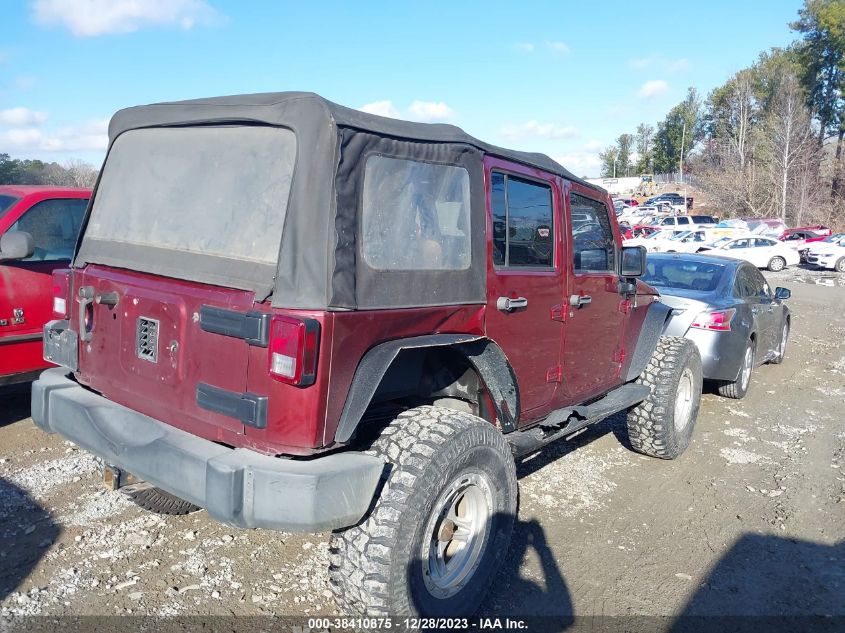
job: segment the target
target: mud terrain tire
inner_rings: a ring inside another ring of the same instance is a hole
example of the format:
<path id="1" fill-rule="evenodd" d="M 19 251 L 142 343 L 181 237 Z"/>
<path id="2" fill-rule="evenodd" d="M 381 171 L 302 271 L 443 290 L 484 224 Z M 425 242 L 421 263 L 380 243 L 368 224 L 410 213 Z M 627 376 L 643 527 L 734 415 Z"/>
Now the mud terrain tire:
<path id="1" fill-rule="evenodd" d="M 144 487 L 133 491 L 127 496 L 137 505 L 147 510 L 158 514 L 171 515 L 184 515 L 201 509 L 200 507 L 173 495 L 159 488 L 153 487 Z"/>
<path id="2" fill-rule="evenodd" d="M 493 425 L 471 414 L 434 406 L 421 406 L 399 414 L 381 433 L 370 449 L 389 463 L 380 496 L 370 513 L 359 525 L 332 534 L 330 576 L 331 586 L 341 611 L 348 614 L 382 615 L 469 616 L 478 609 L 508 549 L 517 510 L 517 485 L 515 465 L 508 443 Z M 450 574 L 458 572 L 457 581 L 449 585 Z M 443 568 L 436 565 L 442 561 L 449 563 Z"/>
<path id="3" fill-rule="evenodd" d="M 627 424 L 629 440 L 633 449 L 643 454 L 663 459 L 675 459 L 684 452 L 691 440 L 700 404 L 702 381 L 702 367 L 700 355 L 697 348 L 693 342 L 680 337 L 662 336 L 646 368 L 636 382 L 651 387 L 651 395 L 638 405 L 630 409 L 627 416 Z"/>

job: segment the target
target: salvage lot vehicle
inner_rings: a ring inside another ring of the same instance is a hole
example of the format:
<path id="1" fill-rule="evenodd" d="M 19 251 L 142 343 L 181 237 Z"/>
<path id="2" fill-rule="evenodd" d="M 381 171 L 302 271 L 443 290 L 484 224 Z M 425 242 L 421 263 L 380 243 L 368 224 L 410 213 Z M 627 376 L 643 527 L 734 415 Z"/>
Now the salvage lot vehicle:
<path id="1" fill-rule="evenodd" d="M 645 269 L 644 250 L 623 248 L 608 194 L 575 177 L 546 156 L 496 148 L 449 126 L 402 122 L 347 109 L 308 93 L 276 93 L 152 105 L 120 111 L 111 121 L 109 150 L 72 266 L 55 274 L 56 297 L 67 300 L 44 330 L 45 356 L 63 367 L 45 372 L 32 388 L 32 416 L 39 428 L 59 434 L 98 455 L 115 468 L 146 482 L 135 495 L 147 508 L 185 511 L 197 505 L 228 525 L 304 532 L 334 529 L 330 577 L 340 607 L 350 613 L 459 615 L 476 610 L 508 548 L 517 508 L 515 459 L 617 412 L 626 410 L 631 447 L 645 454 L 670 460 L 682 454 L 691 440 L 700 402 L 701 360 L 693 342 L 662 334 L 669 312 L 654 289 L 636 279 Z"/>
<path id="2" fill-rule="evenodd" d="M 683 336 L 695 342 L 701 354 L 704 378 L 717 381 L 719 395 L 737 399 L 746 395 L 754 367 L 767 363 L 779 364 L 784 361 L 791 324 L 790 310 L 782 303 L 792 295 L 788 289 L 778 287 L 773 292 L 758 269 L 744 261 L 709 255 L 649 254 L 647 261 L 647 271 L 642 279 L 660 291 L 662 301 L 673 309 L 666 332 L 676 336 Z"/>
<path id="3" fill-rule="evenodd" d="M 760 268 L 766 268 L 771 271 L 776 272 L 800 263 L 800 256 L 798 252 L 783 243 L 771 238 L 761 237 L 754 237 L 749 235 L 736 238 L 721 238 L 710 244 L 700 247 L 697 252 L 736 258 L 745 260 Z"/>
<path id="4" fill-rule="evenodd" d="M 837 240 L 833 238 L 830 243 L 821 242 L 817 243 L 819 247 L 810 249 L 806 256 L 807 263 L 811 265 L 826 269 L 831 269 L 841 273 L 845 272 L 845 238 L 841 238 Z M 822 243 L 826 246 L 821 247 Z"/>
<path id="5" fill-rule="evenodd" d="M 70 261 L 90 194 L 90 189 L 41 186 L 26 186 L 0 185 L 0 385 L 33 380 L 43 370 L 51 365 L 42 359 L 42 328 L 51 317 L 52 287 L 52 272 L 57 268 L 66 267 Z"/>

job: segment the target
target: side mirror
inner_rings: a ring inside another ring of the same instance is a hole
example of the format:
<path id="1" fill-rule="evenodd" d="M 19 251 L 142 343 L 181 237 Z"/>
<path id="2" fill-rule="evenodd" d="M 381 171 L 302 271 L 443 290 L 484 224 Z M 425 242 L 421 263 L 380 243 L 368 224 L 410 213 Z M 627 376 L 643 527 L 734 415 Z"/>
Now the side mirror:
<path id="1" fill-rule="evenodd" d="M 779 300 L 785 300 L 791 298 L 791 292 L 789 289 L 782 287 L 777 287 L 775 291 L 775 298 Z"/>
<path id="2" fill-rule="evenodd" d="M 32 235 L 23 231 L 9 231 L 0 238 L 0 261 L 20 260 L 31 256 L 34 251 L 34 241 Z"/>
<path id="3" fill-rule="evenodd" d="M 632 246 L 628 247 L 623 247 L 622 251 L 620 277 L 640 277 L 645 273 L 646 267 L 646 258 L 647 252 L 644 246 Z"/>

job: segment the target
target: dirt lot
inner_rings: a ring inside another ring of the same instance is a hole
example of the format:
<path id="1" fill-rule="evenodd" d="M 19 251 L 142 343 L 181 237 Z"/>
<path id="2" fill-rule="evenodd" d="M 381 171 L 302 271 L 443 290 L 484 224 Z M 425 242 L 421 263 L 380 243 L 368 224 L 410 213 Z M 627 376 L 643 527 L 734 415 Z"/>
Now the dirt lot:
<path id="1" fill-rule="evenodd" d="M 740 402 L 705 394 L 694 442 L 683 459 L 663 463 L 628 451 L 619 419 L 606 420 L 569 444 L 557 444 L 519 466 L 521 497 L 518 527 L 505 566 L 481 612 L 486 615 L 570 615 L 785 614 L 845 614 L 845 277 L 798 270 L 769 276 L 772 282 L 792 289 L 793 335 L 785 364 L 757 369 L 749 396 Z M 98 461 L 58 438 L 41 433 L 29 418 L 28 393 L 6 389 L 0 398 L 0 617 L 18 614 L 334 614 L 327 582 L 327 535 L 291 535 L 260 531 L 239 531 L 214 523 L 202 511 L 185 517 L 161 517 L 136 509 L 121 493 L 103 491 Z"/>

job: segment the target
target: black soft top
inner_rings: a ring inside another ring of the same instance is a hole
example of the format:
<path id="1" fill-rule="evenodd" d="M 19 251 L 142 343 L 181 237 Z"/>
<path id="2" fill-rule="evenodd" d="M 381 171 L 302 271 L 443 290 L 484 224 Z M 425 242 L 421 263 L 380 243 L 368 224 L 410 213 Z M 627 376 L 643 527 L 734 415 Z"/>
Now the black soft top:
<path id="1" fill-rule="evenodd" d="M 451 124 L 420 123 L 379 116 L 339 105 L 314 93 L 289 91 L 285 92 L 248 94 L 159 103 L 129 108 L 120 111 L 112 118 L 109 128 L 110 141 L 126 130 L 143 127 L 164 125 L 169 119 L 172 123 L 181 125 L 214 121 L 241 121 L 248 120 L 271 125 L 291 125 L 291 111 L 301 112 L 304 118 L 313 118 L 314 122 L 333 125 L 340 128 L 350 128 L 411 141 L 461 143 L 475 147 L 484 152 L 552 173 L 597 191 L 605 190 L 576 176 L 545 154 L 512 150 L 486 143 L 468 134 L 460 128 Z M 195 117 L 192 121 L 185 118 L 188 112 Z"/>
<path id="2" fill-rule="evenodd" d="M 258 300 L 272 296 L 272 305 L 279 308 L 344 310 L 480 304 L 486 303 L 486 219 L 483 157 L 487 154 L 550 173 L 589 188 L 602 200 L 607 191 L 577 178 L 546 155 L 510 150 L 486 144 L 452 125 L 415 123 L 378 116 L 337 105 L 313 93 L 285 92 L 221 97 L 148 105 L 121 110 L 111 119 L 109 154 L 122 133 L 135 129 L 194 126 L 278 126 L 293 131 L 297 140 L 296 161 L 276 266 L 220 258 L 210 254 L 172 250 L 161 253 L 123 241 L 88 239 L 84 228 L 74 266 L 94 263 L 205 283 L 254 291 Z M 471 266 L 464 270 L 381 271 L 368 266 L 358 252 L 362 238 L 359 218 L 366 160 L 374 154 L 463 167 L 469 173 L 470 205 Z M 88 214 L 98 214 L 97 189 Z M 107 154 L 104 173 L 111 162 Z"/>

